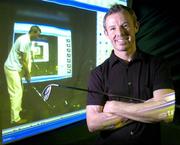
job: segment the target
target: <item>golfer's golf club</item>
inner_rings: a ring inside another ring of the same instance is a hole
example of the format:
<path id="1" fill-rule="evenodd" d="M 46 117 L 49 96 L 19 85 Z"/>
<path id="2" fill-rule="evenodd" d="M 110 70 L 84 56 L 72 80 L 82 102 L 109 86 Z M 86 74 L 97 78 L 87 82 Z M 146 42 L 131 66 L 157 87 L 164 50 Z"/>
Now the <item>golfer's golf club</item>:
<path id="1" fill-rule="evenodd" d="M 42 95 L 35 86 L 31 86 L 30 82 L 27 81 L 28 85 L 29 84 L 34 91 L 35 89 L 35 91 L 43 100 L 51 109 L 54 109 L 55 107 L 55 105 L 52 105 L 45 101 L 47 100 L 45 99 L 44 98 Z M 34 62 L 34 58 L 32 58 L 32 63 L 33 61 L 32 65 L 38 70 L 40 69 L 38 65 Z"/>
<path id="2" fill-rule="evenodd" d="M 51 109 L 54 109 L 55 107 L 55 105 L 52 105 L 47 102 L 46 101 L 42 95 L 37 89 L 36 87 L 32 86 L 32 89 L 36 90 L 35 91 L 43 100 Z"/>

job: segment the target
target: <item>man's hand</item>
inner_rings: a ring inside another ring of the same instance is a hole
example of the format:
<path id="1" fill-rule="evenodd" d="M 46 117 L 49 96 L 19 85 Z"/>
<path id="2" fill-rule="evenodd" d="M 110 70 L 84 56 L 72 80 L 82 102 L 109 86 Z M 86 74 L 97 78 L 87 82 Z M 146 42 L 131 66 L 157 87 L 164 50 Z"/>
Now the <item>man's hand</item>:
<path id="1" fill-rule="evenodd" d="M 103 109 L 103 112 L 112 113 L 114 113 L 114 108 L 116 105 L 116 101 L 107 101 Z"/>
<path id="2" fill-rule="evenodd" d="M 30 83 L 31 79 L 31 74 L 29 73 L 25 73 L 25 75 L 24 76 L 27 82 Z"/>

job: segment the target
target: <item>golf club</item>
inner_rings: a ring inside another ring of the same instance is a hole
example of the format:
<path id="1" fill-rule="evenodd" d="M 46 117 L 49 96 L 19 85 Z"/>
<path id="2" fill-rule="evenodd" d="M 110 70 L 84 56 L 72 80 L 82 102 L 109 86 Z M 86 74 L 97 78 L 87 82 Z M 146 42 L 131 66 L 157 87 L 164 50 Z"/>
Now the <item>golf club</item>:
<path id="1" fill-rule="evenodd" d="M 32 89 L 36 90 L 35 91 L 43 100 L 51 109 L 54 109 L 55 107 L 55 105 L 52 105 L 47 102 L 46 103 L 46 99 L 45 101 L 44 98 L 40 92 L 38 91 L 36 87 L 32 86 L 31 85 Z"/>
<path id="2" fill-rule="evenodd" d="M 96 91 L 82 88 L 70 86 L 68 86 L 60 84 L 50 84 L 46 86 L 42 92 L 41 95 L 44 101 L 47 101 L 49 99 L 51 92 L 52 87 L 59 87 L 67 89 L 70 89 L 82 91 L 91 93 L 95 93 L 97 94 L 109 96 L 114 97 L 119 97 L 121 99 L 128 100 L 130 102 L 144 102 L 144 100 L 136 98 L 133 98 L 125 96 L 118 95 L 114 94 L 110 94 L 105 92 Z"/>

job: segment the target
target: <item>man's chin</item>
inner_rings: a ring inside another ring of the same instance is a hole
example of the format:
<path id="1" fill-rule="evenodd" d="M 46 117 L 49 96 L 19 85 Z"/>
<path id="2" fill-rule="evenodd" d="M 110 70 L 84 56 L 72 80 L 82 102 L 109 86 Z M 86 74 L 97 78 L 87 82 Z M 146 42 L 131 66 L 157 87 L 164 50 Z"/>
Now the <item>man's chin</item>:
<path id="1" fill-rule="evenodd" d="M 127 52 L 129 50 L 126 48 L 116 48 L 116 51 L 121 52 Z"/>

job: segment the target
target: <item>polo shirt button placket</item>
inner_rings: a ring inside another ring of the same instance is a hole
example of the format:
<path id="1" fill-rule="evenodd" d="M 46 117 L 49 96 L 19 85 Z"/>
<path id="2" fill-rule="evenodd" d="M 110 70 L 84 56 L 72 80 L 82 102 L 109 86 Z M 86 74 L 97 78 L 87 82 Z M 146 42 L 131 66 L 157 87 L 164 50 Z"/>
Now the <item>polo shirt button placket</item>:
<path id="1" fill-rule="evenodd" d="M 130 82 L 128 82 L 128 86 L 131 86 L 133 84 Z"/>
<path id="2" fill-rule="evenodd" d="M 130 135 L 133 136 L 134 134 L 133 130 L 132 132 L 131 130 Z"/>

